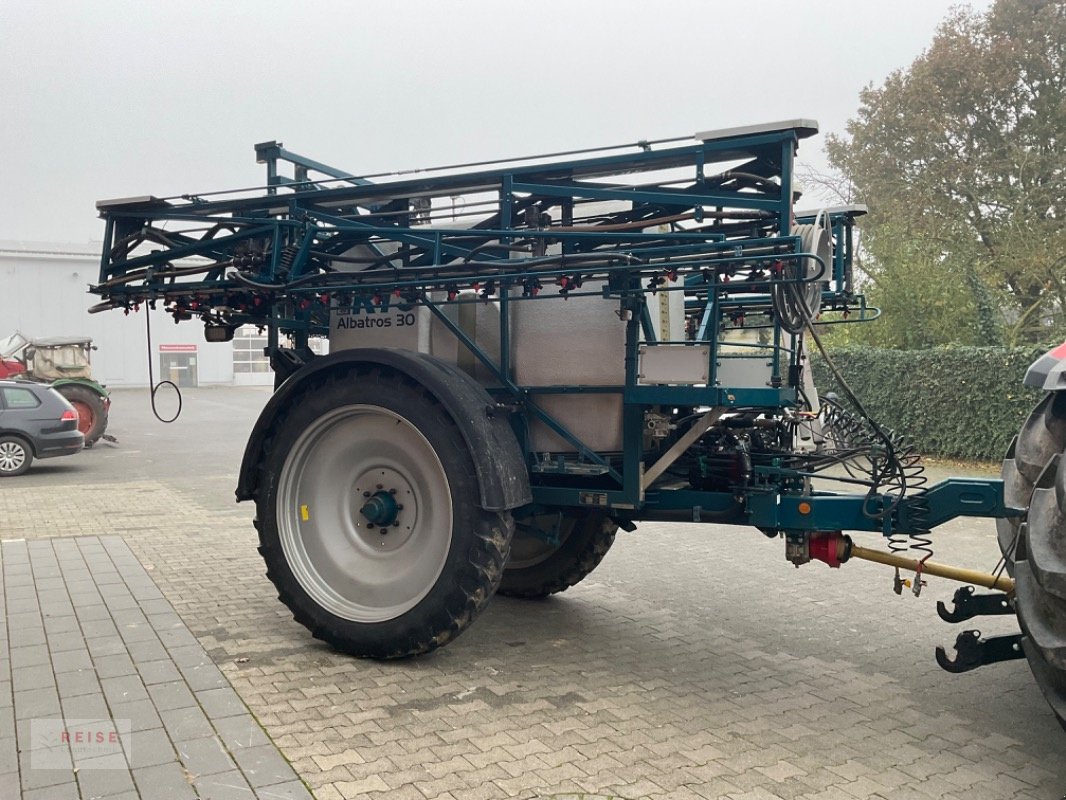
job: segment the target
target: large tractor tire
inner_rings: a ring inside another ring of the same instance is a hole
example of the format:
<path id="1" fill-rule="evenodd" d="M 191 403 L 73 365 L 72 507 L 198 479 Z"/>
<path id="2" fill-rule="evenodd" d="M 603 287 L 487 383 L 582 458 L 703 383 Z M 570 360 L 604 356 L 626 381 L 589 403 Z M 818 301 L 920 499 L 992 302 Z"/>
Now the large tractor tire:
<path id="1" fill-rule="evenodd" d="M 456 638 L 486 606 L 500 582 L 514 527 L 510 513 L 482 510 L 474 464 L 462 435 L 444 409 L 418 383 L 385 368 L 353 368 L 321 377 L 295 396 L 275 422 L 273 437 L 266 441 L 259 480 L 256 523 L 269 577 L 298 622 L 340 651 L 362 657 L 395 658 L 428 652 Z"/>
<path id="2" fill-rule="evenodd" d="M 1012 523 L 1001 519 L 999 530 L 1000 545 L 1016 579 L 1015 606 L 1024 635 L 1022 644 L 1035 677 L 1060 722 L 1066 728 L 1066 454 L 1066 392 L 1056 392 L 1046 396 L 1031 414 L 1008 451 L 1003 467 L 1005 496 L 1007 504 L 1029 509 L 1025 517 Z M 1045 461 L 1038 469 L 1035 462 L 1041 457 Z"/>
<path id="3" fill-rule="evenodd" d="M 1004 500 L 1009 507 L 1028 508 L 1038 478 L 1052 458 L 1066 450 L 1066 392 L 1048 393 L 1035 408 L 1009 446 L 1002 465 L 1001 476 L 1004 483 Z M 1005 559 L 1009 573 L 1013 576 L 1015 558 L 1024 558 L 1025 538 L 1022 531 L 1023 517 L 1009 517 L 996 520 L 999 545 Z"/>
<path id="4" fill-rule="evenodd" d="M 86 447 L 91 447 L 105 432 L 108 421 L 108 411 L 103 397 L 89 387 L 68 383 L 55 387 L 57 391 L 67 399 L 78 413 L 78 430 L 84 435 Z"/>
<path id="5" fill-rule="evenodd" d="M 503 595 L 524 598 L 541 598 L 564 591 L 587 577 L 600 563 L 612 545 L 618 525 L 599 511 L 571 511 L 537 516 L 517 525 L 511 548 L 511 553 L 498 592 Z"/>
<path id="6" fill-rule="evenodd" d="M 32 451 L 28 443 L 20 437 L 12 435 L 2 435 L 0 439 L 0 477 L 12 477 L 20 475 L 28 471 L 33 459 Z"/>

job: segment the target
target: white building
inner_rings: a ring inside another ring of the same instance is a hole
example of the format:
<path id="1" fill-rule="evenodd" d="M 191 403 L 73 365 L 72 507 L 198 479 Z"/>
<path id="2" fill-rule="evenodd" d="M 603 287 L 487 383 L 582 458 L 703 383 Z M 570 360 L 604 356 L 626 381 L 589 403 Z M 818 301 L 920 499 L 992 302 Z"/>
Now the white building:
<path id="1" fill-rule="evenodd" d="M 98 349 L 92 355 L 94 378 L 109 386 L 148 386 L 149 380 L 146 317 L 151 314 L 152 362 L 155 381 L 170 380 L 182 387 L 224 384 L 272 384 L 273 377 L 263 351 L 267 340 L 252 328 L 239 329 L 232 343 L 209 343 L 203 340 L 202 326 L 193 320 L 178 325 L 161 310 L 150 312 L 144 307 L 128 316 L 113 310 L 91 315 L 87 310 L 100 299 L 88 293 L 88 284 L 98 282 L 102 243 L 70 244 L 0 241 L 0 338 L 17 330 L 29 338 L 89 335 Z"/>

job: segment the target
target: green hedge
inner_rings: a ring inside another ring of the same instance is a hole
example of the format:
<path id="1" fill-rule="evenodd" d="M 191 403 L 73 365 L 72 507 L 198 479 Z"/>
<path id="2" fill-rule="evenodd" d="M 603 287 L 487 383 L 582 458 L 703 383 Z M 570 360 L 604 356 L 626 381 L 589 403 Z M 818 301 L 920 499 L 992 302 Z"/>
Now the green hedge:
<path id="1" fill-rule="evenodd" d="M 1048 348 L 1005 348 L 951 347 L 908 351 L 868 348 L 849 348 L 830 351 L 831 358 L 867 411 L 880 423 L 901 433 L 923 454 L 977 460 L 1000 460 L 1010 441 L 1041 396 L 1038 391 L 1025 387 L 1022 381 L 1028 366 Z M 816 354 L 812 360 L 816 385 L 821 393 L 840 390 L 821 357 Z"/>

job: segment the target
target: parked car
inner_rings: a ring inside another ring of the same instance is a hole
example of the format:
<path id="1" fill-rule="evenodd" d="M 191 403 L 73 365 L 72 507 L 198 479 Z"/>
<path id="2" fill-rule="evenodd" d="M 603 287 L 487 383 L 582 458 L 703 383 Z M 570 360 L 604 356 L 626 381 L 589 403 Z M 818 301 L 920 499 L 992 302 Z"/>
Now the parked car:
<path id="1" fill-rule="evenodd" d="M 0 477 L 9 477 L 22 474 L 28 470 L 34 458 L 40 459 L 73 454 L 83 450 L 85 440 L 78 428 L 78 415 L 73 406 L 55 389 L 47 385 L 25 381 L 0 380 Z"/>
<path id="2" fill-rule="evenodd" d="M 96 349 L 89 337 L 57 337 L 42 339 L 29 339 L 18 331 L 0 340 L 0 379 L 27 379 L 53 386 L 71 403 L 78 414 L 78 428 L 85 437 L 85 446 L 90 447 L 104 435 L 108 422 L 110 398 L 107 388 L 93 379 L 90 362 L 90 352 Z"/>

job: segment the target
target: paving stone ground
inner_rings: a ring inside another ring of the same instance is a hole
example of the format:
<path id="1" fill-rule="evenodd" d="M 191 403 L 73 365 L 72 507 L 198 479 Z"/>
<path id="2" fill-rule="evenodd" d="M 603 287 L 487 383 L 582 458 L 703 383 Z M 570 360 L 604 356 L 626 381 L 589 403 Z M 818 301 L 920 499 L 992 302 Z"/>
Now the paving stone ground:
<path id="1" fill-rule="evenodd" d="M 890 570 L 867 564 L 795 568 L 783 560 L 783 545 L 747 528 L 642 524 L 635 534 L 622 534 L 598 571 L 572 591 L 540 603 L 499 598 L 459 640 L 427 657 L 383 664 L 335 654 L 292 620 L 263 574 L 250 517 L 253 509 L 215 502 L 209 492 L 155 477 L 91 485 L 90 469 L 33 483 L 5 482 L 0 491 L 0 538 L 59 543 L 64 536 L 120 537 L 318 800 L 349 798 L 447 799 L 576 797 L 773 799 L 905 798 L 955 800 L 1057 800 L 1066 793 L 1066 737 L 1047 708 L 1023 660 L 951 676 L 934 665 L 933 646 L 951 643 L 960 628 L 938 621 L 934 602 L 949 599 L 955 586 L 933 579 L 920 598 L 892 594 Z M 937 560 L 990 569 L 996 554 L 992 523 L 970 520 L 951 523 L 937 536 Z M 978 620 L 987 634 L 1011 631 L 1011 618 Z M 234 472 L 222 469 L 199 476 L 231 487 Z M 246 775 L 256 764 L 235 759 Z"/>
<path id="2" fill-rule="evenodd" d="M 0 741 L 0 798 L 177 798 L 309 800 L 310 794 L 122 539 L 108 535 L 0 541 L 0 632 L 0 716 L 5 734 Z"/>

